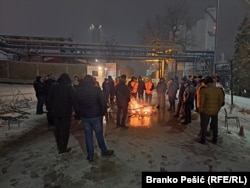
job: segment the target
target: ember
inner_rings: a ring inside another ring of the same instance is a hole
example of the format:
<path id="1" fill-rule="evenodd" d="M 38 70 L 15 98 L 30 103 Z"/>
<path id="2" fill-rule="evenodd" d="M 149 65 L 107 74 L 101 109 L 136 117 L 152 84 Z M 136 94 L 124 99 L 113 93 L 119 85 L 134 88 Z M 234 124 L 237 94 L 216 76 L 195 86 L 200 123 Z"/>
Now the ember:
<path id="1" fill-rule="evenodd" d="M 136 100 L 135 98 L 131 98 L 129 105 L 129 107 L 128 111 L 129 117 L 138 117 L 139 119 L 146 116 L 150 116 L 156 111 L 153 108 L 153 106 L 143 104 L 139 104 Z"/>

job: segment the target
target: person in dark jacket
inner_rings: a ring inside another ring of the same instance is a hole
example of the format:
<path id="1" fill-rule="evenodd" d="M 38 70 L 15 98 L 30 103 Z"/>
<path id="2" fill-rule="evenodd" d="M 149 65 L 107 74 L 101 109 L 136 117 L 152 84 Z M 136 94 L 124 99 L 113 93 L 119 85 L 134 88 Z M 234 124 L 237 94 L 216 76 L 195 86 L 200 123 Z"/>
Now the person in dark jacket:
<path id="1" fill-rule="evenodd" d="M 109 98 L 111 105 L 114 101 L 114 98 L 115 84 L 113 79 L 109 74 L 108 78 L 109 92 Z"/>
<path id="2" fill-rule="evenodd" d="M 74 107 L 76 110 L 76 102 L 75 91 L 71 83 L 71 80 L 68 74 L 64 73 L 57 79 L 57 80 L 55 84 L 50 88 L 48 96 L 48 109 L 52 114 L 54 118 L 55 130 L 54 130 L 57 146 L 60 154 L 71 151 L 71 148 L 67 148 L 69 138 L 70 134 L 70 128 L 73 110 Z"/>
<path id="3" fill-rule="evenodd" d="M 104 94 L 107 104 L 109 104 L 110 89 L 109 82 L 108 78 L 105 78 L 102 84 L 102 90 Z"/>
<path id="4" fill-rule="evenodd" d="M 184 121 L 182 123 L 183 125 L 187 125 L 187 124 L 191 123 L 191 112 L 194 107 L 195 88 L 194 87 L 192 82 L 188 80 L 185 85 L 186 85 L 185 91 L 184 91 L 183 95 L 183 99 L 184 115 Z"/>
<path id="5" fill-rule="evenodd" d="M 76 92 L 76 96 L 78 105 L 77 109 L 81 118 L 84 129 L 87 152 L 88 153 L 87 158 L 89 161 L 93 161 L 94 156 L 93 133 L 95 133 L 99 148 L 100 148 L 102 156 L 109 156 L 113 155 L 114 151 L 112 150 L 108 150 L 104 139 L 103 132 L 103 117 L 107 111 L 107 103 L 103 93 L 100 87 L 96 87 L 94 79 L 91 75 L 86 75 L 83 79 L 78 90 Z"/>
<path id="6" fill-rule="evenodd" d="M 183 77 L 180 82 L 180 87 L 178 95 L 178 101 L 176 115 L 175 113 L 174 117 L 179 117 L 180 111 L 184 109 L 182 109 L 183 107 L 183 96 L 186 86 L 185 88 L 186 79 L 187 78 Z"/>
<path id="7" fill-rule="evenodd" d="M 174 80 L 173 78 L 170 78 L 166 94 L 168 95 L 168 98 L 170 106 L 168 110 L 174 112 L 175 112 L 175 101 L 177 92 L 179 88 L 179 84 L 175 81 Z"/>
<path id="8" fill-rule="evenodd" d="M 144 98 L 145 83 L 142 78 L 140 75 L 138 78 L 138 91 L 137 89 L 139 101 L 143 102 Z"/>
<path id="9" fill-rule="evenodd" d="M 130 92 L 129 88 L 126 84 L 126 75 L 121 75 L 119 82 L 119 83 L 116 88 L 115 93 L 118 110 L 117 113 L 117 127 L 128 128 L 128 127 L 125 122 L 126 122 L 128 110 L 128 106 L 130 99 Z"/>
<path id="10" fill-rule="evenodd" d="M 157 107 L 162 110 L 165 110 L 165 106 L 166 98 L 165 94 L 167 90 L 167 85 L 164 78 L 160 78 L 159 81 L 156 86 L 157 98 L 158 103 Z"/>
<path id="11" fill-rule="evenodd" d="M 43 107 L 45 103 L 45 97 L 46 93 L 44 85 L 44 81 L 42 77 L 41 76 L 37 76 L 35 81 L 34 81 L 33 85 L 35 92 L 37 100 L 36 110 L 36 114 L 40 114 L 39 115 L 44 113 L 43 108 Z"/>
<path id="12" fill-rule="evenodd" d="M 48 126 L 51 127 L 49 126 L 54 126 L 54 119 L 51 112 L 49 111 L 48 106 L 48 94 L 50 89 L 55 82 L 56 81 L 54 77 L 50 74 L 48 74 L 47 76 L 46 74 L 44 81 L 45 97 L 45 104 L 47 112 L 47 118 Z"/>

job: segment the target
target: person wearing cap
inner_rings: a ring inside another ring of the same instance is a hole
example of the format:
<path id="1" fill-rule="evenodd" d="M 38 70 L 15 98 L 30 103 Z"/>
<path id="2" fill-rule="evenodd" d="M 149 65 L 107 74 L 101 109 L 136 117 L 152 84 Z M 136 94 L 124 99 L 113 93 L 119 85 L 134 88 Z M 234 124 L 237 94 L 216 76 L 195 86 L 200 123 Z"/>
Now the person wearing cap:
<path id="1" fill-rule="evenodd" d="M 127 115 L 128 111 L 128 105 L 130 101 L 130 92 L 129 88 L 126 84 L 126 75 L 121 75 L 119 82 L 115 89 L 115 93 L 118 110 L 117 111 L 117 123 L 116 121 L 117 127 L 128 128 L 128 127 L 126 124 Z"/>
<path id="2" fill-rule="evenodd" d="M 206 139 L 207 129 L 210 119 L 211 119 L 211 123 L 210 124 L 212 129 L 213 135 L 212 141 L 215 145 L 217 143 L 218 129 L 218 114 L 222 105 L 223 101 L 223 93 L 220 88 L 217 88 L 213 83 L 213 79 L 210 75 L 205 78 L 206 87 L 200 90 L 200 97 L 199 106 L 201 131 L 200 138 L 198 141 L 199 143 L 204 144 L 206 143 Z"/>

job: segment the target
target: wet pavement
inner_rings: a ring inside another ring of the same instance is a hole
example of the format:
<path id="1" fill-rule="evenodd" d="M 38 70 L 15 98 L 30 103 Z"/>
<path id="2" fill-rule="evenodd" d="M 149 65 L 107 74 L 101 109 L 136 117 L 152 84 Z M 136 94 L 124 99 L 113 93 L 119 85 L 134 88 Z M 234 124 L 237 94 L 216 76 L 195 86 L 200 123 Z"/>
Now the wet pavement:
<path id="1" fill-rule="evenodd" d="M 58 154 L 53 133 L 53 128 L 48 128 L 46 119 L 46 115 L 35 115 L 34 105 L 30 112 L 29 118 L 24 120 L 20 127 L 13 125 L 10 131 L 5 125 L 0 127 L 1 148 L 0 159 L 0 187 L 8 188 L 9 187 L 34 187 L 38 188 L 47 187 L 72 187 L 81 188 L 88 187 L 103 188 L 115 187 L 120 188 L 141 187 L 141 176 L 142 171 L 160 171 L 175 172 L 179 171 L 184 172 L 190 171 L 209 172 L 232 172 L 241 171 L 245 172 L 250 171 L 250 154 L 249 131 L 249 121 L 250 119 L 248 114 L 240 114 L 238 109 L 234 109 L 233 114 L 238 114 L 244 131 L 244 135 L 239 134 L 240 132 L 235 123 L 230 121 L 230 134 L 224 126 L 224 113 L 222 108 L 219 117 L 219 135 L 217 145 L 212 144 L 211 137 L 207 137 L 207 145 L 198 144 L 195 140 L 199 131 L 199 119 L 192 120 L 192 124 L 182 125 L 180 119 L 174 118 L 169 111 L 159 111 L 155 110 L 152 114 L 143 117 L 134 115 L 128 119 L 129 129 L 116 128 L 115 121 L 111 116 L 107 122 L 105 128 L 105 139 L 109 149 L 114 149 L 115 153 L 112 157 L 102 157 L 95 141 L 95 155 L 93 163 L 86 160 L 87 153 L 86 152 L 84 136 L 82 125 L 76 120 L 72 121 L 70 140 L 68 145 L 73 149 L 68 153 L 62 154 Z M 199 116 L 193 115 L 194 118 Z M 230 108 L 227 104 L 226 108 Z"/>

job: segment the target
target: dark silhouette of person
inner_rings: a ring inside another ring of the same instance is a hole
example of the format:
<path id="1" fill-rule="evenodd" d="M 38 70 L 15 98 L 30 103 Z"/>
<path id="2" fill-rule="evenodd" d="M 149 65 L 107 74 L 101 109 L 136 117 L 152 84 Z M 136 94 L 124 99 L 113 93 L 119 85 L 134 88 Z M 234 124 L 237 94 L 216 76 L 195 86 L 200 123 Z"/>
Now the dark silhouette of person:
<path id="1" fill-rule="evenodd" d="M 114 94 L 115 90 L 115 84 L 113 79 L 109 74 L 108 78 L 109 92 L 109 97 L 110 103 L 113 103 L 114 102 L 114 98 L 115 92 Z"/>
<path id="2" fill-rule="evenodd" d="M 138 78 L 138 91 L 137 89 L 139 101 L 143 101 L 144 99 L 145 84 L 145 83 L 140 75 Z"/>
<path id="3" fill-rule="evenodd" d="M 70 128 L 73 110 L 77 107 L 76 101 L 75 90 L 72 85 L 71 80 L 68 74 L 63 72 L 57 80 L 55 84 L 53 84 L 48 94 L 48 108 L 49 110 L 52 114 L 54 118 L 55 129 L 54 132 L 58 149 L 60 154 L 67 152 L 68 152 L 72 149 L 67 147 L 70 134 Z"/>
<path id="4" fill-rule="evenodd" d="M 108 150 L 104 139 L 103 132 L 103 118 L 107 112 L 107 103 L 104 95 L 100 87 L 96 87 L 95 81 L 91 75 L 86 75 L 83 79 L 78 90 L 76 92 L 76 96 L 78 105 L 77 109 L 79 112 L 84 129 L 87 152 L 87 160 L 93 161 L 94 156 L 93 133 L 94 131 L 98 144 L 101 151 L 101 156 L 109 156 L 113 155 L 114 151 L 112 150 Z"/>
<path id="5" fill-rule="evenodd" d="M 43 107 L 45 103 L 45 97 L 46 93 L 44 85 L 44 81 L 42 77 L 41 76 L 37 76 L 35 82 L 34 80 L 33 85 L 35 92 L 37 100 L 36 110 L 36 114 L 40 114 L 39 115 L 44 113 Z"/>
<path id="6" fill-rule="evenodd" d="M 52 75 L 48 74 L 47 76 L 46 74 L 44 81 L 45 97 L 45 104 L 47 112 L 47 118 L 48 126 L 51 127 L 49 126 L 54 126 L 54 119 L 51 112 L 49 110 L 47 106 L 48 106 L 48 94 L 50 89 L 55 82 L 56 81 L 54 77 Z"/>
<path id="7" fill-rule="evenodd" d="M 117 123 L 116 121 L 117 127 L 128 128 L 127 124 L 126 126 L 126 122 L 128 111 L 128 106 L 130 99 L 130 92 L 129 88 L 126 84 L 126 75 L 121 75 L 118 85 L 116 87 L 115 93 L 118 110 L 117 113 Z"/>

